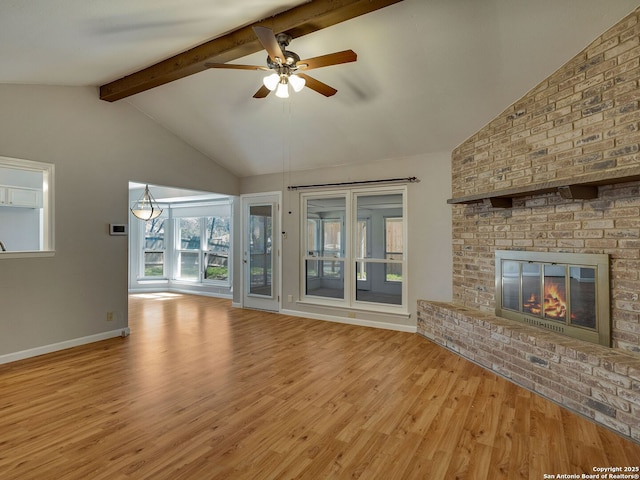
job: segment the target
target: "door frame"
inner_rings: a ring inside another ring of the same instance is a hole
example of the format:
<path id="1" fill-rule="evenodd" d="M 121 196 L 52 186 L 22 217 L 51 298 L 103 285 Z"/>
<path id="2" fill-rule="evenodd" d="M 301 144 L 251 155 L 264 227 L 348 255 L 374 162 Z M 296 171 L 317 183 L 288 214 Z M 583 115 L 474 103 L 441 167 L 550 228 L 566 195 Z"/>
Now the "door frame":
<path id="1" fill-rule="evenodd" d="M 240 271 L 240 303 L 243 308 L 250 308 L 280 312 L 282 304 L 281 294 L 282 278 L 281 274 L 282 268 L 281 241 L 280 225 L 282 220 L 281 215 L 282 192 L 278 191 L 240 195 L 241 215 L 241 239 L 240 244 L 241 250 L 240 259 L 242 267 Z M 273 300 L 255 301 L 250 300 L 247 283 L 246 260 L 248 252 L 248 234 L 249 206 L 254 205 L 265 205 L 274 204 L 274 211 L 272 229 L 272 244 L 273 266 L 272 276 Z"/>

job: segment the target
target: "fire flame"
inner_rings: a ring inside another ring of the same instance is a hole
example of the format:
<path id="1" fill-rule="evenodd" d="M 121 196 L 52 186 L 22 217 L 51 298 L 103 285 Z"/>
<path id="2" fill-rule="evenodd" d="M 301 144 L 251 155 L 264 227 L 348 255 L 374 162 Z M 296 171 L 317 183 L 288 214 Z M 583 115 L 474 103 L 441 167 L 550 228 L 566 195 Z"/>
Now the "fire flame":
<path id="1" fill-rule="evenodd" d="M 527 301 L 523 303 L 523 308 L 528 312 L 537 315 L 541 314 L 541 308 L 540 303 L 537 297 L 534 293 L 532 293 Z"/>
<path id="2" fill-rule="evenodd" d="M 560 288 L 557 284 L 550 282 L 547 286 L 545 281 L 544 313 L 546 317 L 554 319 L 565 319 L 566 315 L 566 305 L 564 297 L 564 292 L 560 292 Z"/>
<path id="3" fill-rule="evenodd" d="M 567 312 L 566 303 L 563 288 L 559 285 L 552 282 L 545 282 L 544 298 L 542 304 L 534 293 L 531 294 L 527 301 L 523 302 L 523 307 L 525 311 L 538 316 L 544 309 L 544 317 L 559 320 L 564 320 Z"/>

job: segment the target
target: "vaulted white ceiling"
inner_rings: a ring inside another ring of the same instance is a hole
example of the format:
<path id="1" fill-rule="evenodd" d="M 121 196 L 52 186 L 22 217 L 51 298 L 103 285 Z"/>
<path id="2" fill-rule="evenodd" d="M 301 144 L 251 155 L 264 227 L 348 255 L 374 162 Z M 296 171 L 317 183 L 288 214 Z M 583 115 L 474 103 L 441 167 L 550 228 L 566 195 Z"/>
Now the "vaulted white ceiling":
<path id="1" fill-rule="evenodd" d="M 252 99 L 265 73 L 256 71 L 208 70 L 118 101 L 130 103 L 219 164 L 242 176 L 351 164 L 451 150 L 638 6 L 638 0 L 408 0 L 293 40 L 289 48 L 305 58 L 352 48 L 358 55 L 357 62 L 314 70 L 311 75 L 339 90 L 335 96 L 326 98 L 307 88 L 283 101 L 272 94 L 263 100 Z M 230 31 L 306 2 L 287 0 L 1 0 L 0 9 L 0 83 L 99 86 L 122 77 Z M 233 63 L 264 65 L 267 53 L 260 52 Z"/>

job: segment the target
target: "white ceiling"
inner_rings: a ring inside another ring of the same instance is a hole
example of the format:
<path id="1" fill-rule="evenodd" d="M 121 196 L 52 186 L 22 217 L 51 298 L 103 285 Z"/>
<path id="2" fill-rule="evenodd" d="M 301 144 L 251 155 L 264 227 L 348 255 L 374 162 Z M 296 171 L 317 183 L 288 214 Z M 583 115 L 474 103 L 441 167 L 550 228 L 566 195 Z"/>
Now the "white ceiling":
<path id="1" fill-rule="evenodd" d="M 337 95 L 328 99 L 307 88 L 285 101 L 272 95 L 262 100 L 252 99 L 265 73 L 255 71 L 209 70 L 124 99 L 218 163 L 241 176 L 368 162 L 436 152 L 450 151 L 590 43 L 595 38 L 639 5 L 637 0 L 405 0 L 400 3 L 294 40 L 288 48 L 305 58 L 352 48 L 358 55 L 358 62 L 313 70 L 312 76 L 338 89 Z M 0 0 L 0 83 L 100 86 L 220 35 L 306 1 L 277 0 Z M 237 63 L 264 65 L 266 52 L 240 59 Z"/>

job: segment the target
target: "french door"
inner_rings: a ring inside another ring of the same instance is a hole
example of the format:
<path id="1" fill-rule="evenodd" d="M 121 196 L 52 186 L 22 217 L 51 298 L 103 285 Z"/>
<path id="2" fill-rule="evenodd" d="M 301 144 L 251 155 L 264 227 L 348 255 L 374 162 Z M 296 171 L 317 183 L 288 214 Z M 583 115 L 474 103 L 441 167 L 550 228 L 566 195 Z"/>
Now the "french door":
<path id="1" fill-rule="evenodd" d="M 279 311 L 279 293 L 280 247 L 279 236 L 279 192 L 270 194 L 248 195 L 242 197 L 243 215 L 243 307 L 274 311 Z"/>

